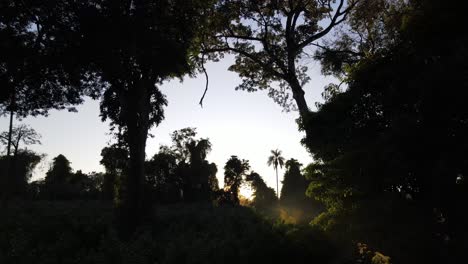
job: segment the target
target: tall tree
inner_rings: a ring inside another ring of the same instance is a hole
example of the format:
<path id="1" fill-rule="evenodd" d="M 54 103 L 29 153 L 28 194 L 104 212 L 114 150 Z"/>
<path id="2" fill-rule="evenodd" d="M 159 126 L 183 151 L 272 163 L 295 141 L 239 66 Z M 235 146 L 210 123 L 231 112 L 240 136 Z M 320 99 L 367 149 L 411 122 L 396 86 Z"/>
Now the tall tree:
<path id="1" fill-rule="evenodd" d="M 30 115 L 46 115 L 49 109 L 63 109 L 76 110 L 71 106 L 82 102 L 81 96 L 88 92 L 84 87 L 91 88 L 78 80 L 65 62 L 61 60 L 65 46 L 61 45 L 63 37 L 56 26 L 58 21 L 63 19 L 64 6 L 61 0 L 53 0 L 44 2 L 28 0 L 24 1 L 0 1 L 0 81 L 0 115 L 10 115 L 10 133 L 8 137 L 7 153 L 9 157 L 12 135 L 14 114 L 23 117 Z"/>
<path id="2" fill-rule="evenodd" d="M 275 150 L 271 150 L 271 153 L 272 155 L 268 157 L 267 165 L 275 167 L 274 168 L 276 173 L 277 189 L 277 195 L 279 198 L 279 186 L 278 171 L 278 167 L 279 165 L 281 169 L 282 168 L 284 164 L 284 159 L 281 155 L 281 151 L 277 149 Z"/>
<path id="3" fill-rule="evenodd" d="M 28 182 L 31 179 L 33 171 L 35 168 L 43 158 L 44 156 L 36 153 L 29 150 L 20 150 L 16 152 L 15 157 L 0 156 L 0 198 L 7 198 L 17 196 L 21 197 L 24 196 Z M 12 163 L 12 159 L 15 161 Z"/>
<path id="4" fill-rule="evenodd" d="M 172 153 L 164 151 L 159 151 L 159 153 L 155 154 L 150 160 L 146 161 L 145 167 L 146 171 L 146 181 L 153 193 L 153 197 L 160 202 L 179 201 L 181 200 L 181 190 L 183 190 L 183 179 L 176 174 L 178 165 L 176 158 Z"/>
<path id="5" fill-rule="evenodd" d="M 127 148 L 120 146 L 117 144 L 113 144 L 113 145 L 103 148 L 101 152 L 102 160 L 101 158 L 100 164 L 104 166 L 106 172 L 104 176 L 102 191 L 105 199 L 116 200 L 120 199 L 121 188 L 122 188 L 121 184 L 124 179 L 128 173 L 128 166 L 129 156 Z"/>
<path id="6" fill-rule="evenodd" d="M 225 188 L 229 193 L 231 197 L 230 198 L 234 204 L 239 204 L 239 199 L 238 192 L 239 194 L 239 189 L 245 178 L 246 174 L 250 168 L 249 162 L 246 160 L 241 160 L 236 156 L 232 156 L 226 163 L 224 167 L 224 184 Z"/>
<path id="7" fill-rule="evenodd" d="M 54 158 L 50 168 L 46 173 L 45 182 L 45 186 L 47 195 L 49 199 L 67 199 L 71 198 L 72 192 L 70 182 L 74 175 L 72 170 L 70 162 L 64 155 L 60 154 Z"/>
<path id="8" fill-rule="evenodd" d="M 306 122 L 310 110 L 305 98 L 305 85 L 309 80 L 306 66 L 303 59 L 308 57 L 308 50 L 329 34 L 335 28 L 346 20 L 349 13 L 359 0 L 327 0 L 323 1 L 315 0 L 269 1 L 221 0 L 214 13 L 219 15 L 212 20 L 213 24 L 208 31 L 203 51 L 209 54 L 230 53 L 236 56 L 235 62 L 229 69 L 238 73 L 242 79 L 242 83 L 235 89 L 245 90 L 251 92 L 259 90 L 267 90 L 270 97 L 287 110 L 298 108 L 302 122 Z M 309 126 L 301 126 L 308 134 Z"/>
<path id="9" fill-rule="evenodd" d="M 283 181 L 282 180 L 281 201 L 283 203 L 297 203 L 302 202 L 303 198 L 306 198 L 305 194 L 307 186 L 307 183 L 304 177 L 301 173 L 301 168 L 302 164 L 301 164 L 295 159 L 291 159 L 285 162 L 285 166 L 286 170 Z"/>
<path id="10" fill-rule="evenodd" d="M 189 159 L 190 163 L 191 184 L 195 195 L 195 199 L 199 199 L 206 200 L 211 198 L 213 192 L 218 189 L 216 176 L 217 170 L 216 164 L 212 163 L 210 164 L 206 159 L 207 154 L 211 151 L 211 144 L 209 139 L 205 139 L 201 139 L 196 141 L 192 141 L 187 144 L 186 147 L 188 149 L 190 157 Z"/>
<path id="11" fill-rule="evenodd" d="M 71 12 L 71 21 L 64 24 L 70 35 L 69 42 L 73 49 L 78 68 L 82 70 L 83 76 L 98 76 L 105 89 L 101 105 L 102 120 L 110 119 L 113 126 L 121 129 L 129 149 L 129 176 L 126 183 L 127 189 L 123 203 L 123 220 L 128 222 L 124 225 L 131 229 L 138 223 L 144 210 L 144 173 L 145 151 L 148 130 L 162 121 L 164 117 L 163 107 L 167 104 L 166 98 L 156 85 L 171 77 L 180 77 L 191 71 L 193 65 L 189 57 L 191 53 L 196 51 L 193 47 L 196 37 L 198 27 L 206 17 L 202 12 L 211 1 L 151 0 L 132 1 L 96 0 L 69 4 Z"/>
<path id="12" fill-rule="evenodd" d="M 17 154 L 21 143 L 28 145 L 41 144 L 40 139 L 41 135 L 37 133 L 34 129 L 27 125 L 24 124 L 13 128 L 12 132 L 8 131 L 2 132 L 0 135 L 0 143 L 6 145 L 11 144 L 15 150 L 13 152 L 15 157 Z"/>
<path id="13" fill-rule="evenodd" d="M 253 202 L 252 200 L 252 205 L 259 210 L 271 212 L 275 209 L 275 206 L 278 201 L 278 199 L 273 188 L 268 187 L 262 178 L 258 173 L 253 172 L 246 176 L 246 181 L 250 182 L 251 185 L 254 191 L 253 196 L 254 194 Z"/>
<path id="14" fill-rule="evenodd" d="M 165 146 L 161 147 L 158 156 L 170 158 L 176 165 L 173 176 L 183 185 L 184 198 L 191 201 L 196 200 L 206 200 L 212 198 L 213 194 L 219 189 L 218 182 L 216 177 L 217 169 L 216 164 L 207 162 L 206 158 L 211 150 L 211 144 L 209 139 L 200 138 L 200 139 L 195 138 L 197 134 L 196 129 L 189 127 L 174 131 L 171 135 L 172 143 L 170 147 Z M 149 168 L 156 164 L 152 161 L 148 162 Z M 154 175 L 155 171 L 149 171 L 149 173 Z M 161 166 L 157 165 L 156 168 Z"/>
<path id="15" fill-rule="evenodd" d="M 60 154 L 54 158 L 51 167 L 47 173 L 46 174 L 46 179 L 45 177 L 46 182 L 51 183 L 63 183 L 69 181 L 72 175 L 72 169 L 70 165 L 71 164 L 70 162 L 64 155 Z"/>
<path id="16" fill-rule="evenodd" d="M 328 217 L 319 217 L 323 224 L 341 224 L 339 231 L 360 231 L 353 234 L 354 238 L 364 237 L 373 243 L 381 245 L 396 262 L 409 263 L 425 261 L 429 263 L 454 262 L 461 258 L 466 250 L 467 215 L 460 201 L 466 199 L 466 187 L 464 181 L 468 166 L 466 160 L 461 158 L 468 148 L 467 127 L 468 114 L 464 100 L 467 94 L 467 69 L 466 65 L 468 36 L 467 29 L 456 22 L 465 17 L 462 10 L 447 8 L 446 3 L 438 0 L 406 1 L 408 5 L 401 12 L 396 23 L 387 24 L 396 34 L 392 41 L 384 44 L 378 53 L 365 57 L 348 69 L 348 88 L 330 97 L 309 120 L 315 129 L 305 141 L 317 162 L 306 169 L 308 176 L 312 181 L 308 192 L 324 201 L 328 208 Z M 369 218 L 368 212 L 378 212 L 375 217 Z M 446 35 L 447 28 L 458 33 Z M 392 241 L 383 239 L 382 236 L 392 236 Z M 352 221 L 354 229 L 347 229 Z M 410 235 L 417 239 L 408 239 Z"/>

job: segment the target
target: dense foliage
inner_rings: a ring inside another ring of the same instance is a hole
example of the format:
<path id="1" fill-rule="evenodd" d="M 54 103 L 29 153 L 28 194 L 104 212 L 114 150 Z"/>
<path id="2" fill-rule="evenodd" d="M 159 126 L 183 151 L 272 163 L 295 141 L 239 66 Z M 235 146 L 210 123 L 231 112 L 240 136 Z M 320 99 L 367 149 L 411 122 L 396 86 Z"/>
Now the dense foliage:
<path id="1" fill-rule="evenodd" d="M 113 217 L 111 204 L 99 202 L 80 202 L 42 202 L 14 204 L 5 205 L 0 213 L 0 262 L 5 264 L 20 263 L 58 263 L 62 264 L 75 263 L 204 263 L 208 262 L 231 263 L 276 263 L 280 262 L 297 263 L 309 263 L 311 259 L 321 263 L 327 263 L 334 259 L 335 251 L 324 235 L 317 231 L 309 228 L 299 228 L 268 222 L 257 216 L 249 208 L 235 207 L 214 207 L 208 204 L 175 205 L 160 207 L 152 213 L 151 221 L 146 222 L 128 241 L 120 240 L 111 224 Z"/>
<path id="2" fill-rule="evenodd" d="M 427 263 L 439 263 L 460 258 L 466 250 L 466 216 L 462 203 L 467 193 L 465 176 L 468 172 L 464 154 L 467 150 L 467 127 L 468 114 L 464 99 L 467 95 L 466 69 L 468 34 L 456 21 L 463 18 L 463 13 L 450 9 L 441 1 L 411 1 L 400 10 L 399 23 L 386 23 L 398 34 L 391 43 L 379 42 L 382 46 L 378 52 L 362 58 L 348 68 L 347 79 L 348 88 L 330 95 L 317 112 L 310 115 L 305 125 L 314 128 L 304 141 L 317 162 L 305 168 L 311 182 L 308 193 L 326 204 L 328 211 L 313 221 L 324 229 L 335 230 L 342 235 L 348 234 L 347 239 L 368 243 L 382 250 L 399 263 L 413 263 L 420 261 Z M 445 34 L 448 29 L 459 29 L 456 34 Z"/>

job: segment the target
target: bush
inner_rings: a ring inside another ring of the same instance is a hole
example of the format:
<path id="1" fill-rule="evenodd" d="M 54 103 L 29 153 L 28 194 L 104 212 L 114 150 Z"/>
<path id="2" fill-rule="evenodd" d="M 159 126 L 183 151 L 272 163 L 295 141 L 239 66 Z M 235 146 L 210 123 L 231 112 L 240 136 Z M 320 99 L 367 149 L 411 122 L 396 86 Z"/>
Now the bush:
<path id="1" fill-rule="evenodd" d="M 112 207 L 110 203 L 96 202 L 74 202 L 39 202 L 8 205 L 2 209 L 0 220 L 0 263 L 46 263 L 50 264 L 59 263 L 232 263 L 276 263 L 280 262 L 295 263 L 329 263 L 334 250 L 321 233 L 306 226 L 301 227 L 268 221 L 260 217 L 248 207 L 228 206 L 214 207 L 209 204 L 180 204 L 158 207 L 155 211 L 155 218 L 139 229 L 129 241 L 121 241 L 113 225 Z"/>

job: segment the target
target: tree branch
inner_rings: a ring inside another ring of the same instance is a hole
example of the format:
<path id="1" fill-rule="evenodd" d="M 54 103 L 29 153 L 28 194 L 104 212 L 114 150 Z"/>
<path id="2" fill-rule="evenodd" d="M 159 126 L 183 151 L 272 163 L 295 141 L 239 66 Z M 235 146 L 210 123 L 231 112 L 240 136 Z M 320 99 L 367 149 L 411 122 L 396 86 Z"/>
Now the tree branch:
<path id="1" fill-rule="evenodd" d="M 319 39 L 329 33 L 334 27 L 343 22 L 346 18 L 349 12 L 360 0 L 353 1 L 345 10 L 341 11 L 344 5 L 345 1 L 346 0 L 340 0 L 340 2 L 334 15 L 330 23 L 325 29 L 318 33 L 314 34 L 302 42 L 297 45 L 297 51 L 301 50 L 302 49 L 316 40 Z"/>
<path id="2" fill-rule="evenodd" d="M 345 53 L 356 56 L 362 56 L 366 55 L 362 52 L 358 52 L 350 50 L 334 50 L 316 43 L 311 43 L 311 45 L 312 45 L 325 50 L 329 52 L 341 53 Z"/>
<path id="3" fill-rule="evenodd" d="M 208 90 L 209 84 L 209 77 L 205 67 L 204 66 L 204 55 L 206 54 L 202 54 L 201 62 L 201 66 L 206 78 L 206 84 L 204 92 L 199 102 L 200 105 L 203 109 L 203 101 L 205 97 Z"/>
<path id="4" fill-rule="evenodd" d="M 283 79 L 287 77 L 284 74 L 280 73 L 272 68 L 270 64 L 265 63 L 258 58 L 251 54 L 243 50 L 232 47 L 226 44 L 227 45 L 226 47 L 216 48 L 205 49 L 202 53 L 206 53 L 225 52 L 233 52 L 248 58 L 259 65 L 264 69 L 265 69 L 275 76 Z"/>

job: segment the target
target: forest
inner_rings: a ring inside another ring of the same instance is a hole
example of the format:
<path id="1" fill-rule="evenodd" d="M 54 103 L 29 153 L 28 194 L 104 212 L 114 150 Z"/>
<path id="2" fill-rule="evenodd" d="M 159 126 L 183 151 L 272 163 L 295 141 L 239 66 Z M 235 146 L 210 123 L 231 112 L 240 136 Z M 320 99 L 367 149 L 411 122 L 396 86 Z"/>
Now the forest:
<path id="1" fill-rule="evenodd" d="M 170 0 L 0 0 L 0 117 L 8 120 L 8 127 L 0 127 L 0 263 L 123 263 L 289 263 L 372 264 L 463 263 L 468 249 L 468 213 L 462 207 L 468 196 L 468 28 L 463 25 L 464 7 L 441 0 Z M 206 83 L 202 96 L 194 99 L 202 108 L 212 89 L 206 64 L 219 63 L 230 56 L 235 58 L 228 69 L 242 80 L 235 88 L 240 93 L 262 93 L 287 112 L 297 112 L 296 127 L 303 137 L 300 142 L 312 161 L 307 165 L 273 147 L 264 159 L 275 176 L 275 186 L 270 186 L 248 159 L 234 153 L 221 165 L 208 160 L 215 143 L 194 127 L 179 128 L 170 134 L 171 141 L 152 156 L 147 154 L 148 138 L 163 136 L 150 130 L 165 122 L 165 110 L 170 102 L 160 87 L 169 80 L 203 76 Z M 51 111 L 74 111 L 87 99 L 98 100 L 101 121 L 108 123 L 112 140 L 101 150 L 99 162 L 105 171 L 88 173 L 88 168 L 73 168 L 69 159 L 61 154 L 53 157 L 43 178 L 34 178 L 33 173 L 46 155 L 29 148 L 42 143 L 40 134 L 34 127 L 17 121 L 29 117 L 48 116 Z M 307 100 L 308 84 L 316 81 L 308 69 L 315 63 L 333 81 L 323 88 L 321 102 Z M 250 198 L 241 194 L 245 187 L 253 192 Z"/>

